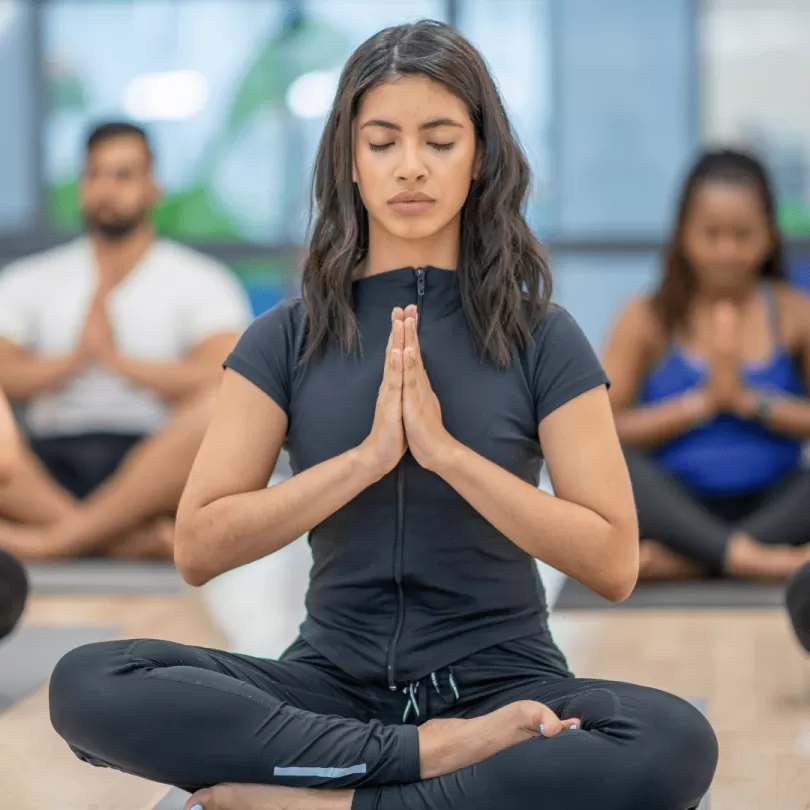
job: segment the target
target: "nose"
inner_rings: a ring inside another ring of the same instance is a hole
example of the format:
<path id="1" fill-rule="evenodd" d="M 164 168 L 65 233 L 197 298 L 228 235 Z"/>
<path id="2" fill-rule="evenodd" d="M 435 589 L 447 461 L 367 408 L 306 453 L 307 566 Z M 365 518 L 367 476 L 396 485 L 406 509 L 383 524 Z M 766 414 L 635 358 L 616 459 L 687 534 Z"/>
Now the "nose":
<path id="1" fill-rule="evenodd" d="M 401 152 L 402 159 L 397 169 L 397 175 L 398 179 L 408 182 L 412 182 L 424 179 L 427 175 L 427 170 L 424 163 L 421 158 L 420 151 L 418 143 L 405 140 Z"/>

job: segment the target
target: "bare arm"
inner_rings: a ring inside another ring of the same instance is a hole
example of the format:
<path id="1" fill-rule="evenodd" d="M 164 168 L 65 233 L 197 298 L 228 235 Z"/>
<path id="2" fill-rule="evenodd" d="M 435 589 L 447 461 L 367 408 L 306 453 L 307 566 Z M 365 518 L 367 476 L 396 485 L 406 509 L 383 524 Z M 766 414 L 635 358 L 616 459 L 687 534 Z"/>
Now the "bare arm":
<path id="1" fill-rule="evenodd" d="M 225 372 L 217 409 L 197 457 L 179 507 L 175 547 L 175 563 L 189 584 L 199 585 L 224 572 L 270 554 L 309 531 L 395 467 L 406 450 L 402 411 L 403 361 L 402 351 L 404 311 L 398 308 L 392 312 L 392 323 L 372 429 L 361 445 L 272 487 L 266 487 L 286 434 L 288 419 L 282 408 L 257 387 L 232 370 Z"/>
<path id="2" fill-rule="evenodd" d="M 810 438 L 810 401 L 805 397 L 798 397 L 786 395 L 773 395 L 767 391 L 769 398 L 769 413 L 763 418 L 768 427 L 775 432 L 801 439 Z M 806 386 L 810 381 L 810 300 L 800 293 L 790 291 L 788 301 L 801 334 L 800 343 L 801 368 Z M 757 392 L 747 390 L 741 392 L 736 411 L 738 415 L 744 418 L 756 418 L 759 401 Z"/>
<path id="3" fill-rule="evenodd" d="M 0 391 L 0 484 L 6 484 L 13 476 L 19 453 L 19 435 L 9 403 L 2 391 Z"/>
<path id="4" fill-rule="evenodd" d="M 644 448 L 654 447 L 689 430 L 712 414 L 709 400 L 702 391 L 693 391 L 652 405 L 636 406 L 636 400 L 641 380 L 651 364 L 651 359 L 666 341 L 659 335 L 646 301 L 638 300 L 631 303 L 621 314 L 605 348 L 603 364 L 611 382 L 610 398 L 619 438 L 628 444 Z"/>
<path id="5" fill-rule="evenodd" d="M 183 399 L 201 388 L 218 383 L 222 375 L 222 365 L 238 339 L 238 335 L 222 333 L 207 339 L 199 344 L 182 360 L 174 362 L 151 362 L 124 356 L 115 350 L 105 359 L 109 366 L 134 382 L 155 392 L 164 399 L 173 400 Z"/>
<path id="6" fill-rule="evenodd" d="M 0 337 L 0 387 L 12 401 L 24 401 L 56 387 L 74 374 L 81 366 L 83 361 L 77 353 L 61 356 L 40 358 L 27 352 L 9 339 Z"/>
<path id="7" fill-rule="evenodd" d="M 434 470 L 443 478 L 488 521 L 523 550 L 577 580 L 606 598 L 617 601 L 627 598 L 635 585 L 638 572 L 638 527 L 630 480 L 616 433 L 605 387 L 599 387 L 576 397 L 552 413 L 540 423 L 538 433 L 555 490 L 555 497 L 543 492 L 455 441 Z"/>

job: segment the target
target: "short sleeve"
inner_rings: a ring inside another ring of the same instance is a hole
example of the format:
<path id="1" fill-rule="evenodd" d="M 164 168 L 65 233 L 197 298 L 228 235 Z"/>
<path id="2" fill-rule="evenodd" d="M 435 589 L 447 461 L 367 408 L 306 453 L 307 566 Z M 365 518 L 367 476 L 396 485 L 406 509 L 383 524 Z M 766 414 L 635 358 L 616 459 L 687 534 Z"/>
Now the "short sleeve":
<path id="1" fill-rule="evenodd" d="M 227 268 L 213 264 L 203 266 L 185 292 L 188 297 L 189 310 L 185 320 L 185 338 L 188 345 L 193 346 L 217 334 L 224 333 L 232 333 L 241 334 L 252 320 L 252 312 L 248 296 L 241 284 Z"/>
<path id="2" fill-rule="evenodd" d="M 278 404 L 284 411 L 288 413 L 291 395 L 292 368 L 295 356 L 295 302 L 283 301 L 254 320 L 244 333 L 225 362 L 224 367 L 233 370 L 254 384 Z"/>
<path id="3" fill-rule="evenodd" d="M 5 337 L 21 347 L 26 347 L 30 344 L 32 336 L 32 308 L 36 300 L 37 292 L 37 275 L 34 269 L 22 261 L 10 265 L 0 272 L 0 337 Z"/>
<path id="4" fill-rule="evenodd" d="M 572 399 L 591 389 L 602 385 L 609 386 L 609 380 L 593 348 L 580 327 L 567 311 L 557 306 L 552 306 L 535 333 L 535 360 L 533 386 L 536 420 L 538 424 L 548 415 Z"/>

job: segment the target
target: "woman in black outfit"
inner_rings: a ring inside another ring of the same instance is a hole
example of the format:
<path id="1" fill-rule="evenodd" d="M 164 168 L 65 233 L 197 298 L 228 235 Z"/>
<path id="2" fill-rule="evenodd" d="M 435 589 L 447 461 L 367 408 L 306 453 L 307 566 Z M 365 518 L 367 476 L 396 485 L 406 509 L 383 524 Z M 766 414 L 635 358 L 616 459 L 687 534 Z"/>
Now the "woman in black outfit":
<path id="1" fill-rule="evenodd" d="M 625 599 L 637 580 L 638 536 L 631 488 L 606 393 L 606 377 L 582 332 L 564 310 L 548 305 L 551 281 L 542 252 L 521 215 L 530 175 L 484 61 L 466 40 L 445 25 L 427 22 L 387 29 L 360 46 L 344 70 L 318 155 L 315 176 L 316 217 L 302 279 L 302 298 L 280 304 L 250 326 L 228 361 L 217 412 L 190 476 L 178 517 L 176 563 L 194 585 L 269 554 L 309 531 L 314 561 L 301 636 L 278 662 L 152 640 L 119 641 L 83 647 L 62 659 L 51 680 L 52 724 L 82 759 L 195 791 L 186 810 L 420 809 L 679 810 L 696 807 L 712 781 L 718 746 L 708 722 L 690 704 L 663 692 L 629 684 L 574 678 L 551 637 L 535 558 L 546 561 L 612 600 Z M 282 444 L 289 449 L 295 476 L 265 489 Z M 557 498 L 536 488 L 542 460 L 547 460 Z"/>

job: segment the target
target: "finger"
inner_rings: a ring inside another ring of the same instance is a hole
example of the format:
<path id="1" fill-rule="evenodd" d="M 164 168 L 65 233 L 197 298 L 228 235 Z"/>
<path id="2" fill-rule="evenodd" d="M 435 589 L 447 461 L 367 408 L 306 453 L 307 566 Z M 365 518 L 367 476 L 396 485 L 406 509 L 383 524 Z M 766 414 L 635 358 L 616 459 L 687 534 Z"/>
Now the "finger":
<path id="1" fill-rule="evenodd" d="M 401 350 L 396 348 L 392 350 L 391 364 L 390 362 L 391 373 L 388 375 L 387 386 L 388 391 L 393 395 L 400 395 L 403 384 L 403 355 Z"/>
<path id="2" fill-rule="evenodd" d="M 545 706 L 541 715 L 541 721 L 539 729 L 541 734 L 546 737 L 553 737 L 560 733 L 563 728 L 563 724 L 555 712 Z"/>
<path id="3" fill-rule="evenodd" d="M 392 321 L 400 320 L 399 321 L 404 320 L 405 316 L 405 310 L 400 307 L 395 307 L 392 311 Z"/>
<path id="4" fill-rule="evenodd" d="M 417 349 L 416 330 L 416 321 L 414 317 L 409 317 L 404 320 L 405 330 L 405 345 L 414 349 L 415 351 Z"/>
<path id="5" fill-rule="evenodd" d="M 404 356 L 405 371 L 404 374 L 404 386 L 408 389 L 413 392 L 416 388 L 419 381 L 418 370 L 416 359 L 416 353 L 413 347 L 405 347 Z"/>
<path id="6" fill-rule="evenodd" d="M 581 721 L 577 718 L 570 718 L 562 721 L 563 731 L 570 730 L 576 730 L 581 729 Z"/>
<path id="7" fill-rule="evenodd" d="M 393 335 L 394 337 L 393 348 L 399 349 L 400 351 L 404 349 L 405 345 L 405 339 L 404 335 L 405 331 L 404 321 L 398 320 L 393 323 Z"/>
<path id="8" fill-rule="evenodd" d="M 418 313 L 418 309 L 416 305 L 412 304 L 407 306 L 404 310 L 404 318 L 408 318 L 411 317 L 416 318 Z"/>

